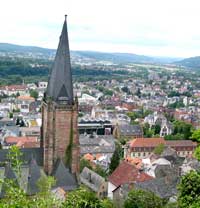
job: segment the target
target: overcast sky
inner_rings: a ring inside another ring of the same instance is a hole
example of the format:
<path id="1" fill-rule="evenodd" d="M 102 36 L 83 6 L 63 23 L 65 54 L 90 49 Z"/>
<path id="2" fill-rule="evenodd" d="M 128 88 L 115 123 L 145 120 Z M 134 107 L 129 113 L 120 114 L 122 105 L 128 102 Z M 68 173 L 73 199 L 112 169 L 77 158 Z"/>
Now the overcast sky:
<path id="1" fill-rule="evenodd" d="M 4 42 L 25 45 L 32 45 L 50 48 L 57 48 L 59 37 L 64 19 L 64 14 L 68 14 L 68 28 L 71 50 L 90 50 L 110 52 L 125 52 L 148 55 L 181 57 L 200 56 L 200 0 L 0 0 L 0 42 Z"/>

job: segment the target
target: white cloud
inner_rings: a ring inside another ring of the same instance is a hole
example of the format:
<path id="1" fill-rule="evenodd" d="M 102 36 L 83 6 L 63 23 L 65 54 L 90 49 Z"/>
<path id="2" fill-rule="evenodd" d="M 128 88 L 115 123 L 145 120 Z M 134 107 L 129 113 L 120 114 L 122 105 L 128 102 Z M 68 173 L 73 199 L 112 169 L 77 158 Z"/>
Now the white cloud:
<path id="1" fill-rule="evenodd" d="M 65 13 L 68 13 L 68 26 L 71 49 L 129 52 L 152 55 L 181 56 L 189 56 L 200 55 L 200 29 L 198 21 L 200 18 L 200 1 L 196 0 L 136 0 L 79 0 L 23 0 L 13 1 L 9 0 L 5 1 L 2 0 L 0 10 L 0 42 L 8 42 L 26 45 L 34 45 L 53 48 L 56 48 L 62 25 Z"/>

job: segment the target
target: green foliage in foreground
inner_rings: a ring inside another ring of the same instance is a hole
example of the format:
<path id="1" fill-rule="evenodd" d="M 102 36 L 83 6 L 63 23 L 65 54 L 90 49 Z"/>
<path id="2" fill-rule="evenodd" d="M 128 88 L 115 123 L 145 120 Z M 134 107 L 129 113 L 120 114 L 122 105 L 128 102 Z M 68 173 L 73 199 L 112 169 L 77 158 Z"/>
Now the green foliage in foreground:
<path id="1" fill-rule="evenodd" d="M 154 193 L 137 189 L 139 190 L 131 190 L 128 195 L 128 197 L 125 201 L 124 204 L 124 208 L 162 208 L 164 207 L 164 203 L 162 199 L 161 199 L 157 196 Z"/>
<path id="2" fill-rule="evenodd" d="M 55 180 L 53 177 L 49 176 L 48 177 L 44 175 L 39 179 L 37 184 L 39 188 L 39 193 L 34 196 L 30 197 L 26 195 L 25 191 L 19 187 L 17 181 L 13 179 L 9 179 L 1 180 L 0 183 L 0 187 L 2 184 L 5 189 L 5 194 L 4 198 L 0 200 L 0 208 L 38 208 L 61 207 L 62 203 L 55 198 L 54 197 L 51 192 L 51 187 L 55 184 Z M 19 181 L 22 176 L 21 175 L 21 166 L 23 162 L 21 161 L 22 154 L 17 146 L 12 146 L 9 151 L 8 158 L 9 161 L 17 176 L 17 177 Z"/>
<path id="3" fill-rule="evenodd" d="M 51 191 L 52 187 L 56 184 L 55 178 L 50 176 L 42 175 L 40 179 L 36 182 L 39 189 L 39 191 L 36 195 L 32 196 L 27 196 L 24 190 L 19 187 L 17 181 L 13 179 L 0 180 L 0 187 L 2 184 L 5 189 L 5 194 L 4 198 L 0 200 L 0 208 L 66 208 L 71 208 L 69 207 L 78 208 L 115 208 L 111 200 L 105 199 L 102 200 L 98 199 L 96 195 L 92 192 L 83 188 L 67 193 L 67 198 L 64 202 L 56 198 Z M 19 180 L 21 176 L 21 166 L 23 162 L 21 161 L 22 154 L 17 146 L 12 146 L 9 151 L 8 158 L 12 167 L 16 173 Z"/>
<path id="4" fill-rule="evenodd" d="M 67 196 L 67 198 L 64 204 L 64 207 L 69 208 L 115 208 L 111 200 L 105 199 L 101 200 L 96 197 L 95 193 L 92 192 L 87 190 L 84 188 L 80 188 L 80 189 L 70 192 Z"/>
<path id="5" fill-rule="evenodd" d="M 181 208 L 198 208 L 200 204 L 200 173 L 195 171 L 189 171 L 191 172 L 182 177 L 180 183 L 178 187 L 179 192 L 178 199 L 178 207 Z"/>
<path id="6" fill-rule="evenodd" d="M 200 129 L 196 129 L 198 130 L 193 131 L 191 138 L 191 139 L 195 141 L 200 142 Z"/>
<path id="7" fill-rule="evenodd" d="M 101 205 L 99 200 L 95 195 L 95 194 L 84 189 L 81 189 L 71 192 L 68 194 L 66 202 L 64 203 L 64 207 L 69 208 L 78 208 L 82 207 L 83 208 L 91 208 L 89 207 L 101 208 Z"/>
<path id="8" fill-rule="evenodd" d="M 199 146 L 195 149 L 194 153 L 194 157 L 199 161 L 200 161 L 200 146 Z"/>

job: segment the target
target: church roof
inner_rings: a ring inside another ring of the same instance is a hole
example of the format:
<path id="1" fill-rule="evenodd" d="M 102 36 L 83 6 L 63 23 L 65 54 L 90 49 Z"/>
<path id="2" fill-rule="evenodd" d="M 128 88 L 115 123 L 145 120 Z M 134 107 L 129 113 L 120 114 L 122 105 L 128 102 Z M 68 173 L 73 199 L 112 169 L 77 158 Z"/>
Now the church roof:
<path id="1" fill-rule="evenodd" d="M 69 46 L 68 37 L 67 26 L 66 17 L 65 19 L 57 51 L 53 66 L 51 72 L 49 79 L 46 96 L 52 98 L 55 102 L 64 101 L 68 103 L 68 104 L 72 104 L 73 102 L 73 92 L 72 77 L 71 68 L 70 57 Z"/>
<path id="2" fill-rule="evenodd" d="M 37 162 L 33 157 L 29 163 L 29 164 L 22 165 L 20 169 L 21 173 L 20 171 L 21 176 L 19 178 L 17 175 L 15 171 L 8 162 L 4 167 L 0 167 L 0 178 L 3 182 L 6 179 L 10 179 L 17 183 L 16 184 L 16 185 L 23 189 L 28 195 L 33 195 L 39 192 L 39 188 L 37 184 L 38 180 L 43 176 L 46 177 L 46 175 L 43 170 L 42 167 L 38 166 Z M 60 187 L 66 191 L 70 191 L 75 189 L 79 186 L 74 175 L 66 168 L 61 160 L 57 163 L 57 166 L 53 175 L 54 176 L 56 180 L 56 184 L 54 188 Z M 6 192 L 7 186 L 4 182 L 0 185 L 0 198 L 4 197 Z"/>
<path id="3" fill-rule="evenodd" d="M 26 164 L 30 162 L 32 158 L 34 158 L 39 166 L 43 166 L 43 148 L 39 148 L 38 147 L 34 148 L 23 148 L 19 150 L 22 152 L 22 158 L 21 158 L 24 163 L 26 163 Z M 0 152 L 0 162 L 2 162 L 2 163 L 7 161 L 8 160 L 7 156 L 9 151 L 9 149 L 1 149 Z"/>
<path id="4" fill-rule="evenodd" d="M 28 184 L 28 188 L 27 193 L 30 195 L 32 195 L 38 192 L 39 190 L 38 185 L 37 187 L 37 182 L 40 178 L 43 175 L 41 174 L 45 175 L 41 168 L 38 165 L 35 159 L 33 159 L 30 161 L 29 168 Z"/>
<path id="5" fill-rule="evenodd" d="M 15 174 L 13 169 L 12 169 L 10 164 L 8 164 L 5 166 L 6 167 L 1 167 L 1 180 L 4 180 L 4 178 L 13 180 L 18 186 L 17 179 L 16 174 Z M 6 189 L 9 187 L 5 184 L 7 183 L 2 183 L 1 191 L 0 193 L 0 197 L 3 197 L 5 195 L 6 191 Z M 4 172 L 3 169 L 3 168 L 4 168 Z"/>
<path id="6" fill-rule="evenodd" d="M 74 190 L 78 185 L 74 175 L 72 174 L 68 168 L 66 168 L 62 161 L 63 160 L 58 160 L 57 163 L 56 167 L 53 173 L 51 174 L 55 177 L 56 181 L 56 187 L 60 187 L 64 189 L 65 191 Z"/>

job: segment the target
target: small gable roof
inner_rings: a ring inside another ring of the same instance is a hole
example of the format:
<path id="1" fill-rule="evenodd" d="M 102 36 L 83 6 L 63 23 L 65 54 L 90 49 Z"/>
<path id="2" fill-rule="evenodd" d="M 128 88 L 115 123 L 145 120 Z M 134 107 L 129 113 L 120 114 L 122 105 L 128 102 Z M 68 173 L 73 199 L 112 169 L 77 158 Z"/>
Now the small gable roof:
<path id="1" fill-rule="evenodd" d="M 131 145 L 129 146 L 133 148 L 138 147 L 155 147 L 159 145 L 160 144 L 164 144 L 167 142 L 163 139 L 165 138 L 137 138 L 133 140 L 129 143 Z"/>
<path id="2" fill-rule="evenodd" d="M 134 165 L 127 163 L 129 162 L 124 161 L 123 160 L 110 176 L 108 180 L 114 185 L 117 187 L 125 183 L 136 182 L 141 182 L 145 181 L 153 179 L 152 178 L 152 177 L 145 173 L 138 170 Z"/>
<path id="3" fill-rule="evenodd" d="M 143 135 L 143 131 L 140 125 L 136 125 L 124 124 L 125 125 L 121 125 L 119 126 L 120 132 L 122 135 L 127 136 L 142 135 Z"/>
<path id="4" fill-rule="evenodd" d="M 86 167 L 84 167 L 84 168 L 80 175 L 80 179 L 81 183 L 82 183 L 91 189 L 95 192 L 99 192 L 98 191 L 100 187 L 105 181 L 105 179 L 93 171 Z"/>
<path id="5" fill-rule="evenodd" d="M 55 169 L 52 174 L 55 178 L 56 180 L 56 187 L 60 187 L 64 189 L 66 191 L 72 190 L 76 189 L 78 185 L 75 177 L 70 171 L 68 168 L 66 168 L 62 161 L 63 160 L 58 160 L 56 165 L 55 168 Z"/>
<path id="6" fill-rule="evenodd" d="M 30 161 L 29 168 L 28 184 L 28 188 L 27 193 L 30 195 L 32 195 L 38 192 L 39 190 L 38 185 L 37 187 L 37 182 L 40 178 L 42 175 L 43 174 L 45 175 L 41 168 L 38 165 L 35 159 L 33 159 Z"/>

